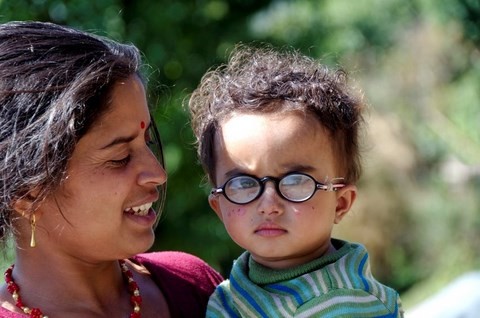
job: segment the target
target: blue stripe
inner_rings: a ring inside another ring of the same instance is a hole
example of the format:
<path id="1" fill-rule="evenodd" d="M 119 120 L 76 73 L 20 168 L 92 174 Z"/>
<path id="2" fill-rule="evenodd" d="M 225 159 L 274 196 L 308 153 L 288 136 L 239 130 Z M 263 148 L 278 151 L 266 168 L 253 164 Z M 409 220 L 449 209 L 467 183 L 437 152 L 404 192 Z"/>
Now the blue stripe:
<path id="1" fill-rule="evenodd" d="M 346 271 L 347 275 L 347 279 L 351 282 L 354 288 L 360 287 L 359 286 L 360 284 L 358 274 L 357 276 L 355 272 L 356 270 L 356 262 L 352 260 L 353 261 L 347 260 L 345 263 L 347 267 Z"/>
<path id="2" fill-rule="evenodd" d="M 302 304 L 303 302 L 302 298 L 301 297 L 294 289 L 284 286 L 280 285 L 273 284 L 268 286 L 268 287 L 274 289 L 288 293 L 294 296 L 297 302 L 297 303 Z"/>
<path id="3" fill-rule="evenodd" d="M 251 306 L 255 308 L 255 309 L 262 317 L 267 318 L 269 317 L 262 309 L 256 301 L 249 295 L 247 291 L 242 288 L 236 281 L 236 280 L 231 277 L 230 282 L 233 288 L 237 290 L 247 301 Z"/>
<path id="4" fill-rule="evenodd" d="M 368 257 L 368 256 L 369 255 L 365 254 L 360 263 L 360 265 L 358 269 L 358 274 L 362 280 L 364 287 L 367 292 L 371 291 L 370 290 L 368 283 L 363 274 L 363 270 Z"/>
<path id="5" fill-rule="evenodd" d="M 217 288 L 217 291 L 221 300 L 221 302 L 224 308 L 228 313 L 231 317 L 239 317 L 233 310 L 233 309 L 228 306 L 228 302 L 224 291 L 223 288 Z"/>

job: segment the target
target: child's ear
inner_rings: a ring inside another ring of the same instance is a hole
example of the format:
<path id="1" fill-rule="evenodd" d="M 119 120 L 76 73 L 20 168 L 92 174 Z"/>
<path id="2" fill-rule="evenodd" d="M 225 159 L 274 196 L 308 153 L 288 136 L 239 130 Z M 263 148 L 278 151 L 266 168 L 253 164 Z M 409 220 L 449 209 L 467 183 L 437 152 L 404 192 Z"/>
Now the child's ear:
<path id="1" fill-rule="evenodd" d="M 210 194 L 208 198 L 208 199 L 210 206 L 221 220 L 223 221 L 222 214 L 219 205 L 219 196 L 212 194 Z"/>
<path id="2" fill-rule="evenodd" d="M 337 225 L 349 211 L 353 204 L 356 198 L 357 190 L 356 185 L 348 185 L 344 187 L 337 190 L 337 202 L 335 219 L 334 221 Z"/>

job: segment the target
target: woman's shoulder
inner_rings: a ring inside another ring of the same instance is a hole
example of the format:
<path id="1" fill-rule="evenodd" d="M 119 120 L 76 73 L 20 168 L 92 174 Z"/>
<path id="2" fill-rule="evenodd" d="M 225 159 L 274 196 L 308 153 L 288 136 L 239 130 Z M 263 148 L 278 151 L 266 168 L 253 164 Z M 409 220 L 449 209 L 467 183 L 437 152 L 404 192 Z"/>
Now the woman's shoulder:
<path id="1" fill-rule="evenodd" d="M 182 252 L 170 251 L 139 254 L 135 256 L 131 260 L 136 263 L 144 266 L 150 273 L 152 278 L 163 293 L 169 305 L 172 317 L 204 317 L 209 296 L 212 294 L 216 287 L 223 279 L 221 275 L 204 261 L 196 256 Z"/>
<path id="2" fill-rule="evenodd" d="M 162 252 L 155 252 L 139 254 L 133 257 L 132 260 L 137 263 L 144 265 L 148 269 L 152 271 L 159 271 L 163 273 L 168 273 L 175 276 L 181 276 L 187 278 L 191 276 L 197 277 L 206 275 L 211 276 L 214 280 L 217 278 L 221 278 L 220 274 L 203 260 L 196 256 L 184 252 L 176 251 L 164 251 Z"/>

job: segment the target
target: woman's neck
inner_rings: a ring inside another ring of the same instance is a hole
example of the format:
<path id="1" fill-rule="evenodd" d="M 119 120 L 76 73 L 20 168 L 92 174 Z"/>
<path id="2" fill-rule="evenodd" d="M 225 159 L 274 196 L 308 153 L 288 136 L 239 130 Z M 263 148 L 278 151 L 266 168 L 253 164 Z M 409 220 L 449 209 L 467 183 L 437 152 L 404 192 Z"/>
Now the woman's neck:
<path id="1" fill-rule="evenodd" d="M 119 265 L 118 261 L 103 262 L 94 264 L 76 259 L 49 259 L 45 257 L 41 259 L 34 257 L 23 257 L 19 252 L 12 275 L 16 283 L 20 288 L 20 293 L 23 303 L 30 308 L 39 308 L 46 316 L 94 317 L 118 316 L 132 311 L 132 306 L 130 302 L 130 296 Z M 13 298 L 3 286 L 0 299 L 14 305 Z"/>

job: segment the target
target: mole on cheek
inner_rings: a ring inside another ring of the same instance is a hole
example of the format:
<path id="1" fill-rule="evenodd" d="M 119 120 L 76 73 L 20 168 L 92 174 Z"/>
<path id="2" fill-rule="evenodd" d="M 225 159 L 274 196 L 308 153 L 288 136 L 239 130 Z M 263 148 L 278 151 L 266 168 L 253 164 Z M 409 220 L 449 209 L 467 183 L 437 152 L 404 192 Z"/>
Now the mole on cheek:
<path id="1" fill-rule="evenodd" d="M 244 208 L 234 208 L 230 210 L 229 210 L 227 215 L 230 217 L 235 216 L 241 216 L 245 215 L 246 211 Z"/>
<path id="2" fill-rule="evenodd" d="M 244 208 L 239 208 L 236 210 L 236 214 L 239 216 L 241 216 L 245 215 L 246 211 L 246 209 Z"/>

